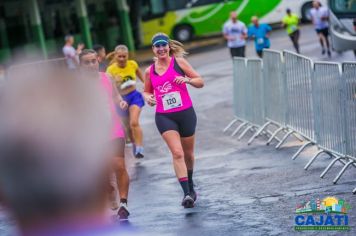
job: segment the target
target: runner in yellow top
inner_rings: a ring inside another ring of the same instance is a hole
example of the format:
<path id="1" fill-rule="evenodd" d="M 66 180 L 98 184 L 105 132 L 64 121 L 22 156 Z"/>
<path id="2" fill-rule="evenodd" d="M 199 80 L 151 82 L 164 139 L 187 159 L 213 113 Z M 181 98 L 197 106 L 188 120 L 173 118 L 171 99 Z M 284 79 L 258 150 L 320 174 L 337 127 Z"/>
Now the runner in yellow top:
<path id="1" fill-rule="evenodd" d="M 141 110 L 144 105 L 144 102 L 142 94 L 136 90 L 136 76 L 143 82 L 144 82 L 142 73 L 137 64 L 134 60 L 128 60 L 128 48 L 124 45 L 118 45 L 115 49 L 115 55 L 114 62 L 108 67 L 106 72 L 111 75 L 114 79 L 119 92 L 122 96 L 124 100 L 128 103 L 129 108 L 128 113 L 117 107 L 118 111 L 121 116 L 126 127 L 128 127 L 128 134 L 132 140 L 133 144 L 133 148 L 134 154 L 136 158 L 144 158 L 143 137 L 142 130 L 139 124 L 139 118 Z"/>
<path id="2" fill-rule="evenodd" d="M 299 25 L 299 19 L 297 15 L 293 13 L 292 13 L 290 9 L 287 9 L 286 11 L 287 15 L 283 18 L 282 23 L 283 27 L 285 27 L 289 36 L 292 41 L 294 47 L 297 53 L 300 53 L 299 46 L 299 41 L 300 33 L 298 23 Z"/>

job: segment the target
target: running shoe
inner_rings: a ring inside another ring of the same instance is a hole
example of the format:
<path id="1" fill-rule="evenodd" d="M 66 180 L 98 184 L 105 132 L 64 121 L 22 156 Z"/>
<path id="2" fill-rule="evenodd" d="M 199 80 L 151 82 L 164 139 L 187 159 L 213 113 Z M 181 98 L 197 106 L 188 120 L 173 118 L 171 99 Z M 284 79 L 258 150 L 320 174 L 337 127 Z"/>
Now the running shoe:
<path id="1" fill-rule="evenodd" d="M 181 205 L 185 208 L 193 208 L 194 206 L 194 200 L 189 194 L 184 197 Z"/>
<path id="2" fill-rule="evenodd" d="M 328 57 L 330 58 L 331 56 L 331 51 L 329 49 L 327 52 Z"/>
<path id="3" fill-rule="evenodd" d="M 324 55 L 326 51 L 324 50 L 326 49 L 322 49 L 322 55 Z"/>
<path id="4" fill-rule="evenodd" d="M 135 157 L 138 159 L 144 158 L 144 153 L 143 155 L 144 148 L 142 147 L 137 146 L 135 152 Z"/>
<path id="5" fill-rule="evenodd" d="M 119 221 L 127 221 L 128 219 L 128 217 L 130 214 L 128 210 L 127 204 L 125 203 L 120 203 L 120 207 L 117 214 L 119 218 Z"/>
<path id="6" fill-rule="evenodd" d="M 193 198 L 194 202 L 195 202 L 197 198 L 197 194 L 196 194 L 195 190 L 192 190 L 189 195 Z"/>

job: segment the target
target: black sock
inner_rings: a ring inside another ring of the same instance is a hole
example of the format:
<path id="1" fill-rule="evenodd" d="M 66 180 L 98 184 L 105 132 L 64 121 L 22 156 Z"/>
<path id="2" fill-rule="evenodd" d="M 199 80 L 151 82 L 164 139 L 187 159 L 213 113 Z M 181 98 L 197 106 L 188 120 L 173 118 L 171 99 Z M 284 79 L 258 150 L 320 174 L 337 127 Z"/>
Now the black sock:
<path id="1" fill-rule="evenodd" d="M 189 190 L 192 192 L 194 190 L 194 186 L 193 179 L 192 180 L 193 176 L 193 170 L 188 170 L 188 176 Z"/>
<path id="2" fill-rule="evenodd" d="M 179 181 L 183 190 L 185 196 L 189 194 L 189 189 L 188 178 L 186 177 L 182 177 L 184 178 L 179 178 Z"/>
<path id="3" fill-rule="evenodd" d="M 120 200 L 120 204 L 121 203 L 127 204 L 127 199 L 123 198 L 121 198 Z"/>

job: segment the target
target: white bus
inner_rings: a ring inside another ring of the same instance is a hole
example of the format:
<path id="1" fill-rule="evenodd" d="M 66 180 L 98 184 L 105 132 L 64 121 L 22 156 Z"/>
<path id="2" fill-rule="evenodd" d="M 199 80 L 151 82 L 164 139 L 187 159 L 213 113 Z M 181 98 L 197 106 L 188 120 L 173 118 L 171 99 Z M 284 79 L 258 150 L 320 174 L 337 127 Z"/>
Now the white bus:
<path id="1" fill-rule="evenodd" d="M 310 20 L 310 16 L 309 12 L 312 6 L 312 0 L 181 0 L 177 1 L 169 0 L 139 0 L 135 3 L 140 13 L 141 45 L 149 45 L 152 37 L 156 32 L 163 32 L 180 41 L 187 41 L 197 36 L 203 36 L 221 33 L 221 29 L 223 25 L 229 18 L 229 12 L 235 11 L 239 14 L 239 19 L 249 25 L 252 16 L 256 15 L 261 18 L 261 22 L 273 24 L 280 22 L 286 13 L 288 7 L 304 21 Z M 326 5 L 326 0 L 320 2 Z"/>
<path id="2" fill-rule="evenodd" d="M 356 0 L 329 0 L 328 3 L 331 11 L 330 16 L 330 33 L 331 37 L 332 45 L 335 50 L 340 52 L 348 50 L 356 50 Z"/>

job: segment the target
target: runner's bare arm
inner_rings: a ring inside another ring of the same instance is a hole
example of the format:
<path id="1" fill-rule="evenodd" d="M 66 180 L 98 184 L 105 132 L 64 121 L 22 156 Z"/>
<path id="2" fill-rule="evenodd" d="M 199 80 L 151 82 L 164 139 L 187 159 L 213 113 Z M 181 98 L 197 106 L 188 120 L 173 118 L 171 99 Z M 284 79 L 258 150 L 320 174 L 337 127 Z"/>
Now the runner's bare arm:
<path id="1" fill-rule="evenodd" d="M 119 107 L 120 105 L 120 108 L 125 109 L 127 108 L 127 104 L 126 101 L 124 101 L 122 97 L 118 91 L 116 86 L 114 82 L 113 81 L 112 77 L 109 75 L 108 75 L 112 83 L 113 93 L 112 92 L 113 100 Z"/>
<path id="2" fill-rule="evenodd" d="M 228 35 L 230 34 L 224 33 L 223 35 L 226 40 L 228 41 L 232 40 L 232 37 L 230 36 Z"/>
<path id="3" fill-rule="evenodd" d="M 155 98 L 153 94 L 153 89 L 150 78 L 150 67 L 148 67 L 145 71 L 144 86 L 144 90 L 143 94 L 144 98 L 149 105 L 152 106 L 156 104 L 156 102 Z"/>
<path id="4" fill-rule="evenodd" d="M 195 71 L 193 67 L 192 67 L 186 59 L 182 58 L 176 58 L 177 62 L 181 68 L 184 72 L 186 76 L 184 77 L 177 77 L 175 82 L 179 84 L 184 83 L 189 84 L 196 88 L 201 88 L 204 86 L 204 82 L 199 73 Z"/>

